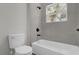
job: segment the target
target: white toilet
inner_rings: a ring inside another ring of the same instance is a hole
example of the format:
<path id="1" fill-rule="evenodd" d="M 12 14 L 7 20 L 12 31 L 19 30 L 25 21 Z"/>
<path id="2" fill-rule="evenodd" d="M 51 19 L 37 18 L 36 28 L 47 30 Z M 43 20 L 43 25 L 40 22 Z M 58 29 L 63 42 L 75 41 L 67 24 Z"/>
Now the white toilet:
<path id="1" fill-rule="evenodd" d="M 9 34 L 8 39 L 9 37 L 9 41 L 10 49 L 11 49 L 10 53 L 16 55 L 31 55 L 32 53 L 32 48 L 30 46 L 26 46 L 25 43 L 25 35 L 23 34 Z"/>

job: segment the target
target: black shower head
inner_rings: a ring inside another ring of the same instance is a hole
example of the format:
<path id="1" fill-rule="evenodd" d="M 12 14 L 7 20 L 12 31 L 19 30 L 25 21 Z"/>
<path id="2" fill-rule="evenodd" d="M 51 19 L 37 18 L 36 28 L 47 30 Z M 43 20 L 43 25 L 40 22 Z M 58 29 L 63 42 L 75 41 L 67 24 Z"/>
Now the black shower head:
<path id="1" fill-rule="evenodd" d="M 42 8 L 39 6 L 36 7 L 40 10 Z"/>

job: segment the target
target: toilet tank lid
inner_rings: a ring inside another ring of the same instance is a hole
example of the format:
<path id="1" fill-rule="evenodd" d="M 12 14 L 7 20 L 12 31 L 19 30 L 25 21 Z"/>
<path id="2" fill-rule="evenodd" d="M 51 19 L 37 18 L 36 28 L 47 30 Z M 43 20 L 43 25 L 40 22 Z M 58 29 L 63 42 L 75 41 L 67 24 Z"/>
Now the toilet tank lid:
<path id="1" fill-rule="evenodd" d="M 26 35 L 22 33 L 16 34 L 13 33 L 11 34 L 11 33 L 7 35 L 9 36 L 24 36 Z"/>

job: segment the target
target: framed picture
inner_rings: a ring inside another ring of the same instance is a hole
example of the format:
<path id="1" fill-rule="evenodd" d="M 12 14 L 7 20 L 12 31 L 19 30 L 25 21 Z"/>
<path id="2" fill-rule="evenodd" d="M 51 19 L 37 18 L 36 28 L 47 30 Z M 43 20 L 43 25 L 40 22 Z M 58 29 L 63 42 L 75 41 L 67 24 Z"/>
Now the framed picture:
<path id="1" fill-rule="evenodd" d="M 67 4 L 65 3 L 52 3 L 54 4 L 47 5 L 46 8 L 46 21 L 47 23 L 54 22 L 62 22 L 67 21 Z"/>

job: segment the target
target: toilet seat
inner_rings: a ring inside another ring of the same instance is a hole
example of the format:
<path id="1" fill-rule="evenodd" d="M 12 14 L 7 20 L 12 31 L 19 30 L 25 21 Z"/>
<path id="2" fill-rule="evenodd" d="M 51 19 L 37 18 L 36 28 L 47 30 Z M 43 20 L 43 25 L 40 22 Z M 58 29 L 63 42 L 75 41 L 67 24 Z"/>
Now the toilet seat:
<path id="1" fill-rule="evenodd" d="M 32 48 L 29 46 L 24 45 L 16 48 L 15 49 L 15 53 L 18 54 L 32 54 Z"/>

